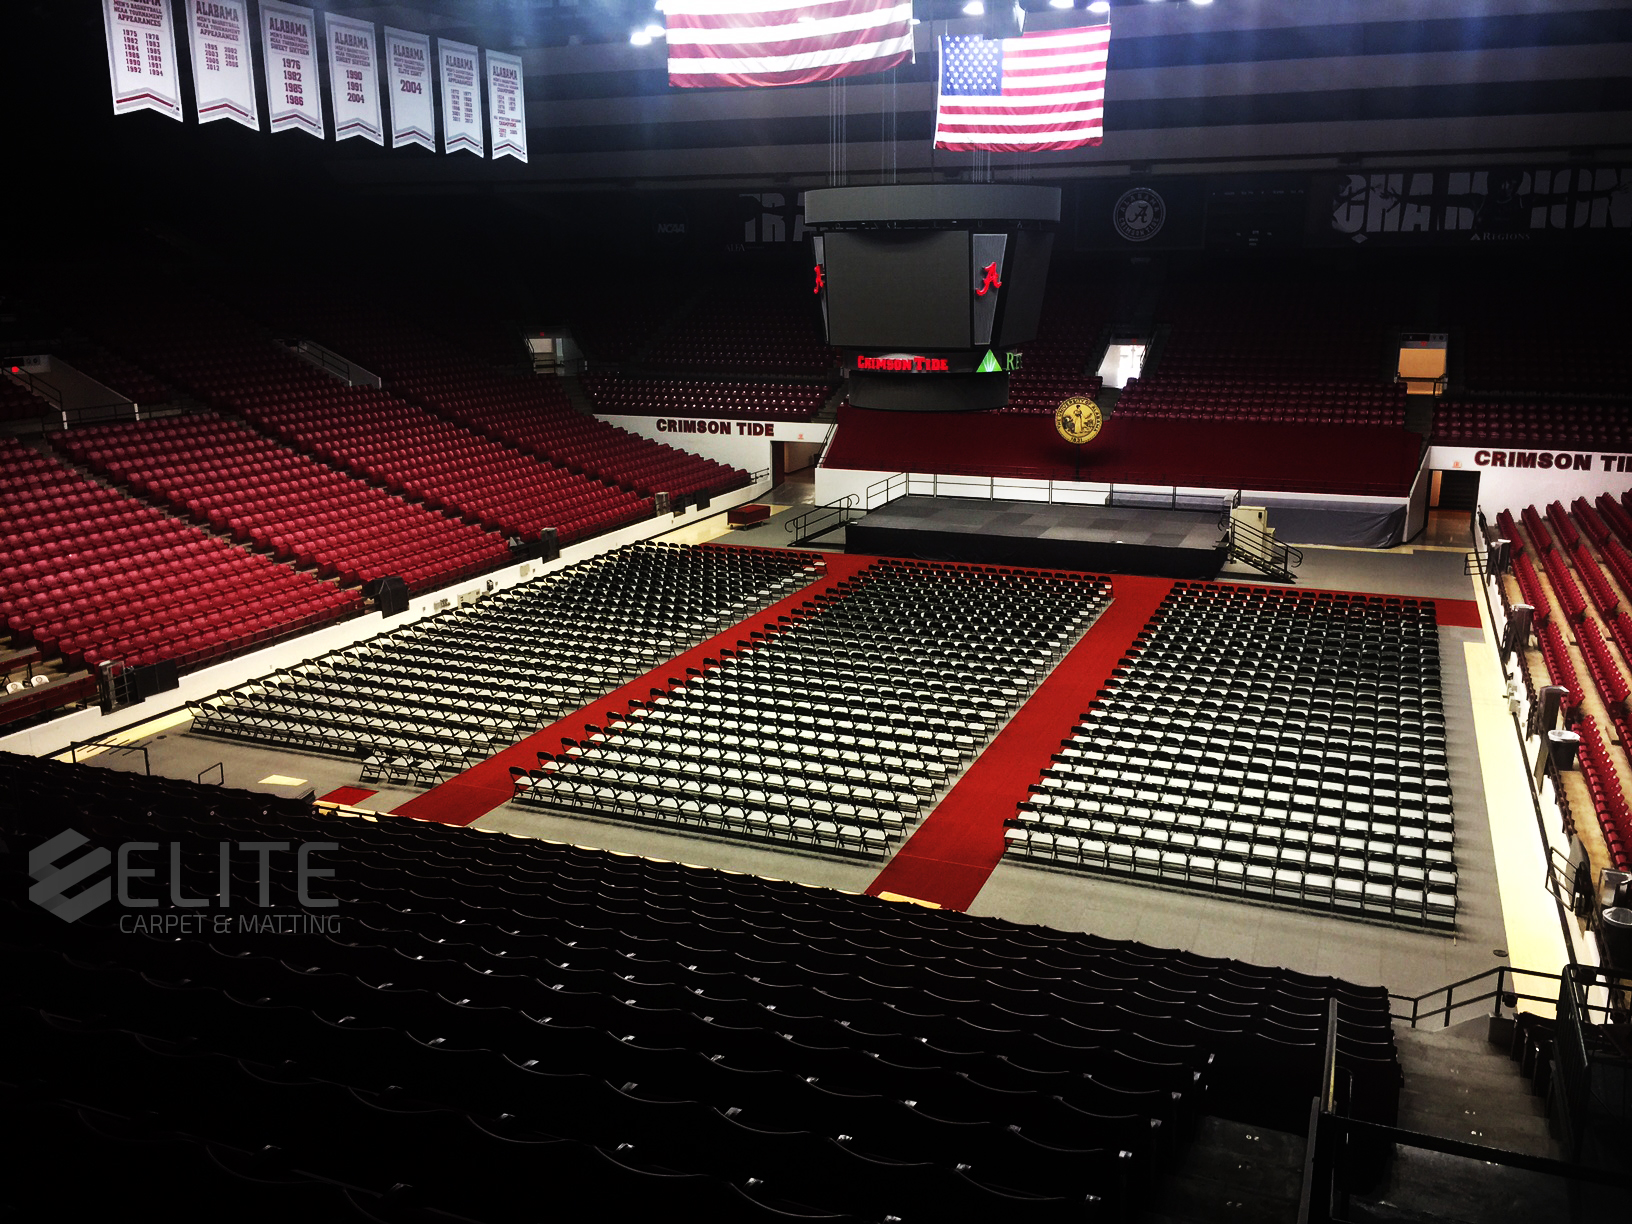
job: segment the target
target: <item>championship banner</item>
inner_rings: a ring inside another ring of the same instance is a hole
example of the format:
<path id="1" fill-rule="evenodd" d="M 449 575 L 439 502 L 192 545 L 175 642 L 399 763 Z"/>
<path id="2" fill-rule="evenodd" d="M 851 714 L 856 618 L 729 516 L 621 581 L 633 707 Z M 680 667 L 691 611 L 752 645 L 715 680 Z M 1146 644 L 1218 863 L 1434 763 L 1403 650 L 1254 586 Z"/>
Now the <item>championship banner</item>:
<path id="1" fill-rule="evenodd" d="M 314 10 L 274 0 L 260 0 L 270 127 L 273 132 L 289 129 L 303 130 L 321 140 L 325 136 L 317 51 L 318 44 Z"/>
<path id="2" fill-rule="evenodd" d="M 489 107 L 493 157 L 512 156 L 526 163 L 528 159 L 522 62 L 518 56 L 490 51 L 485 52 L 488 83 Z"/>
<path id="3" fill-rule="evenodd" d="M 169 0 L 103 0 L 103 5 L 115 115 L 151 109 L 180 121 L 184 121 L 175 56 L 175 42 Z"/>
<path id="4" fill-rule="evenodd" d="M 486 150 L 477 77 L 478 50 L 475 46 L 438 39 L 438 47 L 443 114 L 443 134 L 444 152 L 468 151 L 485 158 Z"/>
<path id="5" fill-rule="evenodd" d="M 187 0 L 187 18 L 198 117 L 200 124 L 223 119 L 233 120 L 258 132 L 259 124 L 252 60 L 250 23 L 246 0 Z"/>
<path id="6" fill-rule="evenodd" d="M 325 15 L 325 31 L 328 44 L 336 142 L 356 135 L 381 146 L 384 142 L 376 58 L 377 44 L 374 24 L 329 13 Z"/>
<path id="7" fill-rule="evenodd" d="M 429 36 L 386 26 L 385 31 L 385 51 L 391 112 L 393 148 L 415 143 L 435 152 L 435 112 L 430 72 L 431 56 Z"/>

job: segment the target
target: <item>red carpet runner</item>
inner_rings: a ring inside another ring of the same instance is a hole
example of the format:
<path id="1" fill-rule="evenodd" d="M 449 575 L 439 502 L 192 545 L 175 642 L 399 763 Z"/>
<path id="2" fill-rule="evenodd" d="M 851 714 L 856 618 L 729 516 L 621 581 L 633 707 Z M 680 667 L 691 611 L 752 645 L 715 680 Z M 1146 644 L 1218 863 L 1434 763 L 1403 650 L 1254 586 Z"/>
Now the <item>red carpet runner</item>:
<path id="1" fill-rule="evenodd" d="M 1169 579 L 1117 575 L 1112 579 L 1114 598 L 1109 607 L 973 764 L 867 889 L 870 896 L 890 892 L 961 911 L 971 905 L 1004 851 L 1004 821 L 1011 817 L 1065 737 L 1174 583 Z"/>
<path id="2" fill-rule="evenodd" d="M 750 631 L 775 628 L 777 618 L 870 566 L 876 558 L 824 553 L 827 574 L 779 602 L 733 626 L 658 667 L 395 809 L 395 814 L 453 825 L 467 825 L 509 801 L 513 793 L 510 766 L 537 769 L 539 750 L 559 752 L 561 737 L 583 738 L 586 722 L 604 726 L 606 719 L 599 712 L 616 706 L 626 710 L 631 699 L 647 700 L 653 687 L 664 688 L 670 677 L 684 677 L 686 667 L 702 668 L 705 656 L 718 658 L 721 648 L 735 648 L 738 639 L 748 638 Z"/>

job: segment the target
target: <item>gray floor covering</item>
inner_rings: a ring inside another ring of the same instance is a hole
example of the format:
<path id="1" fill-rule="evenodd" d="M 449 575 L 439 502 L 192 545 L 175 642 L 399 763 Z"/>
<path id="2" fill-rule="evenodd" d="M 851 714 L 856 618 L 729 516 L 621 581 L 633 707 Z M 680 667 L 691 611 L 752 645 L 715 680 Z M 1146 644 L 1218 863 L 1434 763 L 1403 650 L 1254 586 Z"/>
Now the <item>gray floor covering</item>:
<path id="1" fill-rule="evenodd" d="M 1454 937 L 1162 888 L 1109 881 L 1006 862 L 1000 864 L 971 908 L 972 912 L 1245 959 L 1417 993 L 1495 966 L 1506 943 L 1481 786 L 1462 645 L 1480 631 L 1443 628 L 1441 635 L 1448 748 L 1457 821 L 1460 917 Z M 507 806 L 481 819 L 476 827 L 525 833 L 584 845 L 855 891 L 869 885 L 879 866 Z M 219 762 L 228 785 L 289 793 L 289 787 L 260 783 L 274 773 L 303 780 L 297 788 L 321 795 L 340 786 L 360 784 L 355 760 L 291 753 L 193 736 L 178 727 L 148 744 L 153 772 L 192 779 Z M 1461 572 L 1462 554 L 1421 550 L 1380 553 L 1313 549 L 1298 586 L 1471 600 L 1476 588 Z M 363 805 L 388 810 L 418 792 L 384 789 Z M 98 761 L 112 768 L 142 768 L 138 757 L 110 753 Z M 748 533 L 733 533 L 732 541 L 760 543 Z M 780 522 L 758 530 L 783 537 Z"/>

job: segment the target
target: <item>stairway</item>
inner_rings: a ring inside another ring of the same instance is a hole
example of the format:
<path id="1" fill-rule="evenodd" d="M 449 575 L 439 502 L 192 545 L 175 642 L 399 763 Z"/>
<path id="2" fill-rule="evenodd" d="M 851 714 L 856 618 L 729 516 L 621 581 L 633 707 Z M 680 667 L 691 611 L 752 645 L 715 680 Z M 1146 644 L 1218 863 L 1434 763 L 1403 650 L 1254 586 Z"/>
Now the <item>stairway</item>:
<path id="1" fill-rule="evenodd" d="M 1253 1224 L 1293 1224 L 1298 1218 L 1306 1137 L 1214 1117 L 1201 1118 L 1195 1137 L 1171 1174 L 1163 1179 L 1154 1202 L 1141 1218 L 1142 1224 L 1212 1224 L 1217 1221 L 1249 1221 Z"/>
<path id="2" fill-rule="evenodd" d="M 1228 532 L 1226 554 L 1229 559 L 1252 567 L 1271 577 L 1288 582 L 1296 581 L 1295 569 L 1302 564 L 1304 558 L 1301 551 L 1276 541 L 1273 536 L 1232 517 L 1227 524 Z"/>
<path id="3" fill-rule="evenodd" d="M 1520 1049 L 1530 1051 L 1524 1062 L 1517 1061 L 1507 1045 L 1491 1042 L 1492 1021 L 1484 1017 L 1438 1031 L 1397 1027 L 1396 1043 L 1404 1077 L 1398 1125 L 1402 1129 L 1550 1159 L 1564 1156 L 1550 1133 L 1545 1096 L 1536 1092 L 1536 1080 L 1522 1068 L 1549 1067 L 1550 1035 L 1542 1042 L 1525 1026 Z M 1401 1146 L 1380 1185 L 1350 1199 L 1349 1219 L 1384 1224 L 1425 1224 L 1429 1221 L 1463 1224 L 1510 1221 L 1534 1224 L 1571 1218 L 1564 1185 L 1552 1176 Z"/>

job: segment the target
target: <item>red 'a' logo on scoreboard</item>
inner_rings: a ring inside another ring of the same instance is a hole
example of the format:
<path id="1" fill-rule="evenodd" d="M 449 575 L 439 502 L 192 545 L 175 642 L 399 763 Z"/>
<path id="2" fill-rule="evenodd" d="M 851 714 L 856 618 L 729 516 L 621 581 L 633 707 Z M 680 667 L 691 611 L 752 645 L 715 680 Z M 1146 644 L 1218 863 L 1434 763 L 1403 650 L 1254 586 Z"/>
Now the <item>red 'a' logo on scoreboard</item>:
<path id="1" fill-rule="evenodd" d="M 998 277 L 996 262 L 985 265 L 983 272 L 984 279 L 982 285 L 975 290 L 976 296 L 984 296 L 992 289 L 1001 288 L 1001 282 Z"/>
<path id="2" fill-rule="evenodd" d="M 813 290 L 813 294 L 819 294 L 825 286 L 824 266 L 819 263 L 814 266 L 814 273 L 815 281 Z"/>

